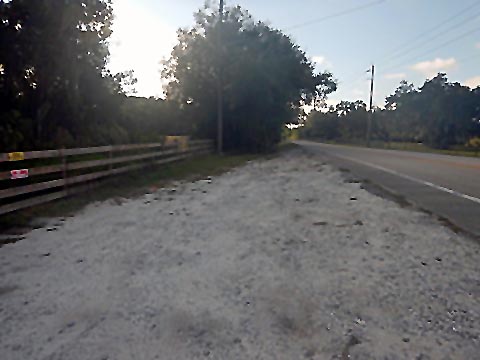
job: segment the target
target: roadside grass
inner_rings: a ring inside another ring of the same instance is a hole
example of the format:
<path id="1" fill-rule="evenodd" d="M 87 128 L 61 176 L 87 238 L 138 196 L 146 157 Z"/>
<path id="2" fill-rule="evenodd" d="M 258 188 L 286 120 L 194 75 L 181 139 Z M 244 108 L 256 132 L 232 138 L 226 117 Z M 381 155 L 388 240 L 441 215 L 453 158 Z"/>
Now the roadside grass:
<path id="1" fill-rule="evenodd" d="M 371 148 L 394 150 L 408 151 L 415 152 L 432 153 L 456 156 L 476 157 L 480 157 L 480 151 L 469 150 L 463 146 L 455 146 L 449 149 L 435 149 L 427 146 L 421 143 L 407 142 L 387 142 L 373 141 L 371 144 Z M 365 143 L 355 142 L 327 141 L 325 143 L 341 145 L 353 146 L 358 147 L 366 147 Z"/>
<path id="2" fill-rule="evenodd" d="M 209 154 L 187 159 L 177 162 L 160 166 L 147 167 L 140 171 L 135 171 L 121 175 L 122 177 L 106 179 L 99 183 L 95 183 L 97 186 L 83 193 L 41 205 L 0 216 L 0 233 L 21 234 L 32 228 L 45 226 L 50 218 L 64 218 L 73 215 L 92 202 L 109 200 L 119 201 L 123 198 L 133 198 L 166 186 L 174 181 L 182 180 L 187 181 L 194 181 L 207 177 L 221 174 L 235 167 L 241 166 L 248 161 L 260 158 L 263 155 L 251 154 L 241 154 L 223 155 Z M 282 150 L 290 146 L 280 146 Z"/>
<path id="3" fill-rule="evenodd" d="M 459 156 L 480 157 L 480 152 L 473 150 L 468 150 L 462 146 L 455 146 L 449 149 L 437 149 L 431 148 L 425 145 L 420 143 L 400 142 L 393 142 L 391 143 L 380 143 L 378 147 L 382 146 L 386 149 L 400 150 L 422 152 L 431 153 L 435 153 L 449 155 Z"/>

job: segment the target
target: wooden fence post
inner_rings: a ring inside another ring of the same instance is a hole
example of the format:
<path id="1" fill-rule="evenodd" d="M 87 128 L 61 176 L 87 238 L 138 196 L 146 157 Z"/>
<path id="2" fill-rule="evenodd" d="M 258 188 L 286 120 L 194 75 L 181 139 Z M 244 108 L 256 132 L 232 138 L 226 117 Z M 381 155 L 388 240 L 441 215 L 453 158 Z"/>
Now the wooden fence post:
<path id="1" fill-rule="evenodd" d="M 108 154 L 109 154 L 109 173 L 111 173 L 113 169 L 112 158 L 113 160 L 113 147 L 111 144 L 110 147 Z"/>
<path id="2" fill-rule="evenodd" d="M 65 148 L 62 148 L 58 151 L 60 151 L 61 160 L 62 164 L 62 178 L 64 182 L 64 190 L 67 191 L 67 169 L 67 159 L 64 152 Z"/>
<path id="3" fill-rule="evenodd" d="M 29 177 L 50 174 L 55 174 L 55 176 L 41 177 L 38 181 L 28 185 L 18 186 L 12 182 L 12 186 L 0 189 L 0 215 L 52 201 L 85 191 L 92 185 L 94 180 L 98 180 L 110 176 L 140 169 L 150 164 L 147 160 L 152 159 L 155 164 L 161 165 L 174 162 L 196 153 L 201 154 L 212 149 L 212 141 L 199 140 L 191 142 L 186 153 L 179 150 L 179 143 L 162 142 L 146 144 L 134 144 L 71 149 L 65 147 L 53 150 L 22 152 L 23 159 L 44 159 L 55 158 L 55 163 L 37 166 L 33 166 L 29 170 Z M 7 181 L 11 179 L 11 171 L 0 171 L 0 181 Z M 93 159 L 83 159 L 82 157 L 88 154 L 103 154 Z M 9 159 L 9 154 L 0 154 L 0 161 Z M 15 196 L 26 195 L 24 200 L 15 200 Z M 128 154 L 133 150 L 142 150 L 142 153 Z M 85 186 L 76 186 L 80 184 L 85 184 Z M 127 151 L 127 155 L 121 153 Z"/>

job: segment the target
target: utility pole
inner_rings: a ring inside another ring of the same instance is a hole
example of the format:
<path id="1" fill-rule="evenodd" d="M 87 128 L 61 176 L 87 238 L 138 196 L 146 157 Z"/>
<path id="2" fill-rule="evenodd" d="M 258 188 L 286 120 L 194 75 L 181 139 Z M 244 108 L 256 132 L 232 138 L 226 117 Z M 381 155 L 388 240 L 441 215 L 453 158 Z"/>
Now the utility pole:
<path id="1" fill-rule="evenodd" d="M 370 148 L 371 134 L 372 127 L 373 109 L 373 101 L 374 87 L 374 83 L 375 67 L 373 64 L 370 71 L 371 73 L 371 80 L 370 97 L 369 110 L 367 122 L 366 142 L 366 146 Z"/>
<path id="2" fill-rule="evenodd" d="M 222 33 L 223 18 L 224 8 L 224 0 L 220 0 L 219 11 L 219 17 L 220 21 L 218 25 L 217 34 L 218 35 L 217 42 L 218 40 L 217 47 L 218 64 L 217 75 L 217 152 L 222 155 L 223 147 L 223 70 Z"/>

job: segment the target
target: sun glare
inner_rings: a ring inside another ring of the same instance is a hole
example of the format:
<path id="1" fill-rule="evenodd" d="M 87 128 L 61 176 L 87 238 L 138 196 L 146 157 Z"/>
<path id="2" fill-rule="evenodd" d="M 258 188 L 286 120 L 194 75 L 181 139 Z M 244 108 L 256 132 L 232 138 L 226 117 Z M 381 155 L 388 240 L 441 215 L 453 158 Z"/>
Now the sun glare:
<path id="1" fill-rule="evenodd" d="M 169 56 L 176 39 L 176 30 L 161 23 L 162 19 L 150 13 L 139 5 L 129 0 L 115 0 L 113 4 L 115 17 L 112 36 L 110 42 L 110 57 L 109 68 L 113 73 L 133 69 L 138 82 L 136 85 L 137 95 L 146 97 L 153 96 L 162 97 L 163 95 L 160 73 L 162 67 L 160 61 Z"/>

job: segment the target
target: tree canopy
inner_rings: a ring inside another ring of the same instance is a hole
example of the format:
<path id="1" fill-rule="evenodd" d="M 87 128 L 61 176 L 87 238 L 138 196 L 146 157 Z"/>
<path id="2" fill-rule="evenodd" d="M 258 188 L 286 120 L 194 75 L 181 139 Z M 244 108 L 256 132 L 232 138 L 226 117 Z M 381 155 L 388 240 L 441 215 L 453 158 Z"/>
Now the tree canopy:
<path id="1" fill-rule="evenodd" d="M 441 73 L 426 82 L 418 89 L 406 81 L 402 81 L 394 93 L 386 98 L 384 109 L 375 109 L 373 120 L 373 138 L 381 141 L 422 142 L 434 148 L 446 148 L 453 145 L 465 145 L 472 139 L 480 136 L 480 87 L 476 89 L 471 89 L 458 83 L 452 83 L 448 81 L 446 74 Z M 339 140 L 349 142 L 364 142 L 367 117 L 365 106 L 356 106 L 351 102 L 342 102 L 327 112 L 312 112 L 302 132 L 303 136 L 323 138 L 329 140 Z"/>
<path id="2" fill-rule="evenodd" d="M 190 114 L 194 132 L 204 137 L 214 138 L 216 131 L 216 92 L 218 78 L 222 78 L 224 98 L 224 145 L 226 150 L 237 150 L 260 151 L 268 149 L 280 141 L 285 124 L 296 122 L 301 113 L 301 106 L 323 98 L 337 88 L 330 72 L 315 73 L 314 64 L 307 58 L 305 53 L 286 35 L 260 21 L 255 21 L 247 11 L 237 6 L 228 9 L 223 23 L 213 8 L 205 7 L 195 15 L 196 24 L 191 28 L 178 31 L 178 43 L 173 50 L 171 58 L 165 64 L 164 76 L 170 80 L 167 90 L 167 98 L 175 101 Z"/>
<path id="3" fill-rule="evenodd" d="M 166 106 L 163 101 L 152 99 L 137 100 L 126 97 L 125 90 L 135 85 L 136 80 L 131 70 L 116 74 L 110 73 L 106 67 L 109 55 L 108 43 L 113 19 L 112 0 L 91 0 L 85 1 L 13 0 L 8 2 L 0 0 L 0 98 L 2 105 L 0 109 L 0 148 L 7 150 L 23 150 L 67 146 L 84 146 L 130 142 L 139 140 L 152 141 L 160 138 L 160 133 L 152 132 L 152 128 L 165 129 L 163 122 L 168 118 L 163 110 Z M 164 115 L 164 119 L 157 118 L 158 124 L 152 125 L 154 114 Z M 145 108 L 139 110 L 138 103 L 144 104 Z M 131 108 L 125 104 L 135 104 Z"/>
<path id="4" fill-rule="evenodd" d="M 106 61 L 109 53 L 106 41 L 110 34 L 110 27 L 112 19 L 111 1 L 67 1 L 55 2 L 44 0 L 35 1 L 14 0 L 9 2 L 0 1 L 1 30 L 0 35 L 0 63 L 3 69 L 0 79 L 0 91 L 3 102 L 7 104 L 7 112 L 2 114 L 2 132 L 9 132 L 9 128 L 17 128 L 16 132 L 10 132 L 7 137 L 12 145 L 26 137 L 33 139 L 38 144 L 43 144 L 58 137 L 67 138 L 76 135 L 84 118 L 89 115 L 93 106 L 101 101 L 98 89 L 114 85 L 115 79 L 108 74 L 104 74 Z M 24 125 L 19 128 L 13 124 L 19 122 Z"/>
<path id="5" fill-rule="evenodd" d="M 337 89 L 331 72 L 316 72 L 315 66 L 302 49 L 281 31 L 255 19 L 240 6 L 228 8 L 222 22 L 216 10 L 206 5 L 194 15 L 194 26 L 178 31 L 178 41 L 164 67 L 162 76 L 167 80 L 166 100 L 131 97 L 125 93 L 133 89 L 136 81 L 133 70 L 112 74 L 107 69 L 109 54 L 108 42 L 114 19 L 111 0 L 59 1 L 0 0 L 0 147 L 6 151 L 137 142 L 159 141 L 164 135 L 188 135 L 205 138 L 216 138 L 217 84 L 222 83 L 224 119 L 223 133 L 225 150 L 263 151 L 271 148 L 280 141 L 285 125 L 304 121 L 304 105 L 322 104 L 328 94 Z M 373 140 L 411 142 L 423 142 L 433 147 L 442 148 L 454 145 L 477 144 L 480 136 L 480 88 L 473 89 L 448 81 L 446 74 L 440 73 L 417 88 L 405 81 L 385 100 L 385 108 L 374 110 L 372 134 Z M 337 106 L 310 113 L 301 132 L 304 136 L 360 143 L 365 138 L 368 115 L 365 103 L 342 101 Z"/>
<path id="6" fill-rule="evenodd" d="M 0 97 L 2 104 L 0 111 L 0 147 L 5 151 L 156 141 L 167 135 L 187 135 L 212 139 L 216 137 L 217 80 L 222 77 L 224 100 L 224 128 L 225 150 L 263 151 L 271 148 L 280 141 L 285 124 L 297 122 L 302 113 L 302 105 L 320 101 L 336 88 L 332 74 L 315 72 L 315 67 L 298 45 L 282 32 L 252 18 L 248 12 L 239 7 L 229 8 L 222 23 L 217 12 L 207 6 L 196 13 L 194 27 L 178 31 L 178 42 L 164 67 L 163 76 L 169 81 L 166 90 L 167 100 L 127 96 L 126 90 L 134 87 L 136 80 L 132 70 L 113 75 L 107 68 L 109 53 L 108 42 L 114 19 L 111 0 L 59 1 L 0 0 Z"/>

